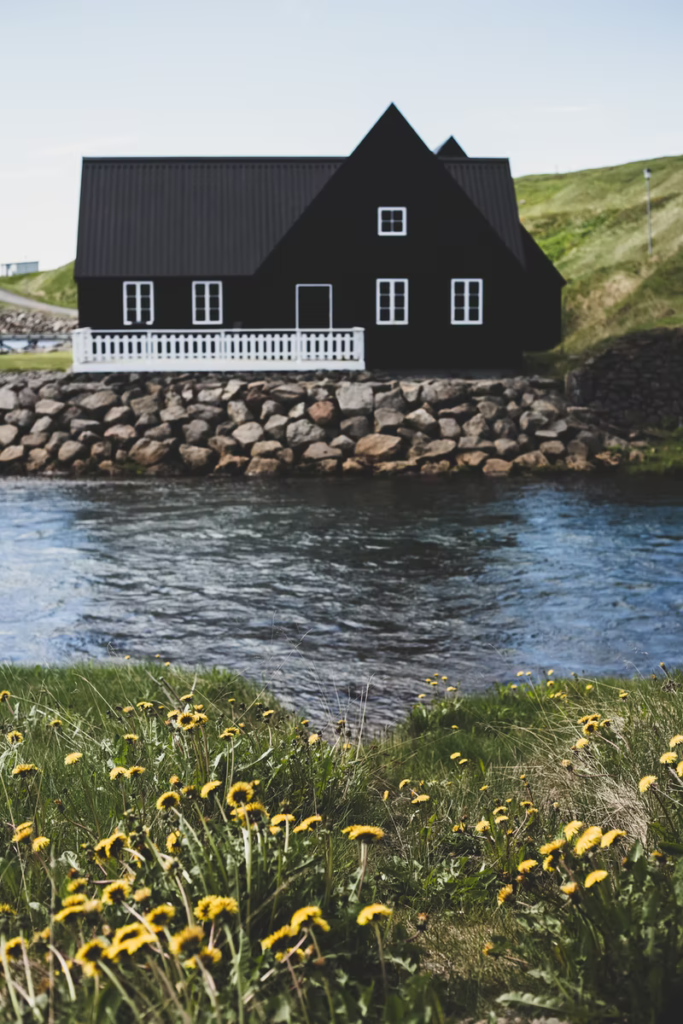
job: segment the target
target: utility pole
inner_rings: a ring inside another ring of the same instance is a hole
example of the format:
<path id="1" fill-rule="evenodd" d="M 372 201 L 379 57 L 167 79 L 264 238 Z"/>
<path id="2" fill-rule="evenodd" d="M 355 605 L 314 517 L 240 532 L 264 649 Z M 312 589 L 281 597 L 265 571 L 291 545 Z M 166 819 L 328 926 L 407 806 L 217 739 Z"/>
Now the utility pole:
<path id="1" fill-rule="evenodd" d="M 651 210 L 650 193 L 650 184 L 651 172 L 649 168 L 647 168 L 643 171 L 646 184 L 646 200 L 647 210 L 648 232 L 648 253 L 651 258 L 653 250 L 652 237 Z"/>

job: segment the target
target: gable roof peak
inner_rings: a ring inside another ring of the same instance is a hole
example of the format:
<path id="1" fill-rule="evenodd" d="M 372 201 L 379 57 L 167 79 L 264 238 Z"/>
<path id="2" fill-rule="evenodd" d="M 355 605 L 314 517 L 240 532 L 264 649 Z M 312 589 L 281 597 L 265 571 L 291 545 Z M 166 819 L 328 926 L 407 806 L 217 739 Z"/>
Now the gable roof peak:
<path id="1" fill-rule="evenodd" d="M 466 158 L 467 154 L 457 142 L 451 134 L 446 141 L 436 148 L 435 153 L 437 156 L 447 158 Z"/>

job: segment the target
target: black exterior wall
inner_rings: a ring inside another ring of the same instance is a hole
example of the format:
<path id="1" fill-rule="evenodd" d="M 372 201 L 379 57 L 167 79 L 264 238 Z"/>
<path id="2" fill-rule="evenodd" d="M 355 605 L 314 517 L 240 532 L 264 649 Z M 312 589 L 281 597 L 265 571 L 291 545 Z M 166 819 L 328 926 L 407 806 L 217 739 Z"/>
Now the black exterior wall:
<path id="1" fill-rule="evenodd" d="M 332 284 L 334 327 L 364 327 L 368 368 L 422 369 L 511 368 L 520 365 L 523 351 L 552 348 L 561 341 L 561 276 L 518 221 L 513 192 L 494 229 L 490 208 L 488 219 L 455 179 L 457 175 L 426 147 L 395 107 L 390 107 L 349 158 L 334 171 L 253 273 L 235 277 L 197 271 L 194 277 L 157 274 L 97 277 L 76 271 L 81 326 L 113 330 L 123 328 L 123 280 L 153 280 L 155 292 L 154 329 L 192 329 L 192 279 L 223 281 L 223 327 L 294 328 L 296 284 Z M 409 281 L 409 312 L 407 325 L 376 325 L 376 279 L 401 277 Z M 450 296 L 452 278 L 481 278 L 483 282 L 483 324 L 451 325 Z M 377 230 L 378 206 L 407 207 L 407 236 L 379 236 Z M 495 207 L 499 195 L 489 192 L 489 207 Z"/>

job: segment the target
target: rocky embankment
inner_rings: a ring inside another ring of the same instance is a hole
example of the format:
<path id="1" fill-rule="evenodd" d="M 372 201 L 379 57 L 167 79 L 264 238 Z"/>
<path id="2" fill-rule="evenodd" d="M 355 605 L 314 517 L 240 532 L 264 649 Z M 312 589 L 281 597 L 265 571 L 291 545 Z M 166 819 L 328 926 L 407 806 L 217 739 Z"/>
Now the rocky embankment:
<path id="1" fill-rule="evenodd" d="M 455 379 L 385 381 L 354 373 L 353 379 L 234 379 L 211 375 L 119 375 L 102 378 L 37 372 L 0 375 L 0 473 L 103 474 L 145 473 L 151 475 L 218 474 L 255 476 L 281 474 L 401 474 L 448 475 L 468 470 L 493 475 L 540 471 L 587 471 L 612 468 L 624 461 L 639 459 L 644 442 L 635 435 L 624 437 L 586 408 L 568 405 L 556 382 L 537 378 L 471 381 Z"/>
<path id="2" fill-rule="evenodd" d="M 9 308 L 0 310 L 0 343 L 3 337 L 34 337 L 57 338 L 67 337 L 77 324 L 77 320 L 66 316 L 60 317 L 43 312 L 29 309 L 23 310 Z"/>

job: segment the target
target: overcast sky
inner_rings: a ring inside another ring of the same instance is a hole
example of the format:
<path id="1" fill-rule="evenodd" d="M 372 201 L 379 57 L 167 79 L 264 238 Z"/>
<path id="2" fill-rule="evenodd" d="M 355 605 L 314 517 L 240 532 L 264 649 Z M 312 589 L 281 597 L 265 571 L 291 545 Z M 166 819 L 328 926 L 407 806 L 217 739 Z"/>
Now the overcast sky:
<path id="1" fill-rule="evenodd" d="M 0 0 L 2 102 L 0 106 L 0 261 L 39 259 L 44 270 L 74 258 L 82 155 L 348 155 L 390 102 L 395 103 L 431 148 L 452 133 L 471 156 L 510 156 L 514 175 L 574 170 L 683 153 L 683 4 L 678 0 L 425 0 L 28 0 Z"/>

